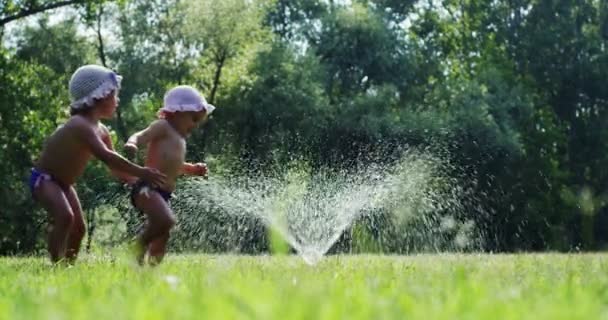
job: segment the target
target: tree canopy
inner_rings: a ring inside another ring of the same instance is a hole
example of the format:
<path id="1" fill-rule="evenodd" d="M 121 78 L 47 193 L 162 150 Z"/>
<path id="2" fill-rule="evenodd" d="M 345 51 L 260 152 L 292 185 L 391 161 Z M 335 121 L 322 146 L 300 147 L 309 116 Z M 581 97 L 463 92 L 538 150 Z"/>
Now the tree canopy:
<path id="1" fill-rule="evenodd" d="M 29 253 L 41 247 L 45 217 L 29 197 L 24 180 L 46 137 L 67 117 L 67 83 L 72 72 L 81 64 L 96 63 L 115 69 L 126 78 L 120 93 L 121 107 L 109 126 L 117 143 L 153 119 L 166 90 L 176 84 L 196 85 L 218 109 L 211 122 L 189 141 L 189 158 L 215 160 L 215 168 L 239 169 L 254 163 L 286 165 L 295 153 L 316 166 L 347 167 L 358 161 L 372 161 L 365 153 L 385 148 L 441 148 L 475 198 L 456 220 L 473 224 L 483 235 L 482 249 L 494 251 L 600 249 L 608 243 L 608 209 L 606 205 L 608 182 L 608 130 L 604 124 L 608 116 L 608 93 L 603 82 L 608 75 L 608 7 L 604 1 L 528 0 L 447 0 L 427 1 L 369 0 L 337 1 L 231 0 L 177 1 L 171 0 L 69 1 L 0 1 L 0 28 L 4 40 L 0 55 L 0 176 L 5 184 L 0 190 L 0 253 Z M 91 165 L 78 187 L 91 218 L 111 211 L 112 201 L 98 200 L 121 189 L 98 163 Z M 264 250 L 263 237 L 251 237 L 243 246 L 252 252 Z M 108 219 L 124 223 L 125 213 Z M 391 250 L 402 252 L 401 243 L 393 245 Z M 370 222 L 360 221 L 356 229 Z"/>

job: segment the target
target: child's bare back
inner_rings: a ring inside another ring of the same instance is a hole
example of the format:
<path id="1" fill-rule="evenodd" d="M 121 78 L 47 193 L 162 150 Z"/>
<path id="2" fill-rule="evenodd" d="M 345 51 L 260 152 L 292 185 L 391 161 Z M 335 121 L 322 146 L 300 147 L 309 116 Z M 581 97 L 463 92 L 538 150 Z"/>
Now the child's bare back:
<path id="1" fill-rule="evenodd" d="M 70 185 L 74 184 L 84 171 L 88 162 L 93 156 L 89 145 L 85 139 L 90 139 L 96 137 L 105 144 L 110 139 L 108 129 L 101 123 L 97 124 L 93 123 L 81 116 L 73 116 L 63 125 L 56 130 L 47 140 L 40 157 L 35 166 L 42 171 L 52 173 L 55 179 L 65 185 Z"/>

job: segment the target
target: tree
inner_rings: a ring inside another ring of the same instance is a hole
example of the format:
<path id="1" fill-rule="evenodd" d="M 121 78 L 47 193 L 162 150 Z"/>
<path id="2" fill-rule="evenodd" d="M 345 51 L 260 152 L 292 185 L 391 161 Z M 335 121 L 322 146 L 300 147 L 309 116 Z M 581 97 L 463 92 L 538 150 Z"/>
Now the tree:
<path id="1" fill-rule="evenodd" d="M 50 10 L 63 7 L 77 5 L 84 5 L 103 2 L 106 0 L 49 0 L 41 1 L 31 0 L 25 1 L 3 0 L 0 3 L 0 29 L 6 24 L 13 21 Z"/>
<path id="2" fill-rule="evenodd" d="M 197 2 L 193 5 L 189 5 L 185 28 L 188 40 L 192 45 L 197 54 L 196 64 L 193 69 L 196 83 L 204 90 L 208 101 L 213 104 L 223 101 L 222 94 L 229 91 L 231 86 L 235 86 L 243 83 L 242 79 L 249 81 L 247 68 L 260 50 L 267 46 L 271 39 L 269 31 L 262 24 L 267 1 L 253 1 L 238 0 L 220 1 L 206 0 Z M 192 138 L 201 142 L 192 149 L 192 154 L 199 159 L 204 159 L 209 134 L 213 131 L 213 122 L 205 124 L 202 137 L 199 133 Z M 220 122 L 226 118 L 221 117 L 222 109 L 217 112 Z"/>
<path id="3" fill-rule="evenodd" d="M 288 150 L 306 152 L 306 145 L 318 139 L 318 134 L 327 123 L 327 117 L 330 113 L 324 90 L 321 85 L 323 75 L 318 60 L 313 56 L 297 56 L 292 49 L 278 43 L 271 48 L 260 53 L 252 65 L 250 73 L 258 75 L 252 84 L 242 92 L 237 85 L 227 103 L 231 106 L 226 112 L 224 125 L 237 134 L 235 143 L 239 146 L 247 168 L 254 162 L 267 163 L 278 160 L 273 157 L 288 156 Z"/>
<path id="4" fill-rule="evenodd" d="M 49 16 L 44 16 L 37 20 L 36 26 L 27 26 L 20 30 L 16 39 L 16 51 L 15 55 L 17 59 L 46 66 L 62 77 L 67 79 L 80 66 L 95 61 L 95 56 L 92 45 L 85 37 L 78 35 L 77 29 L 78 27 L 76 20 L 72 18 L 64 20 L 54 25 L 49 25 Z"/>
<path id="5" fill-rule="evenodd" d="M 315 32 L 315 24 L 319 23 L 321 18 L 328 13 L 328 6 L 324 1 L 316 0 L 311 1 L 309 0 L 276 0 L 267 12 L 265 20 L 265 23 L 270 26 L 275 34 L 285 41 L 291 42 L 298 41 L 306 41 L 312 37 Z"/>
<path id="6" fill-rule="evenodd" d="M 351 8 L 338 8 L 334 14 L 325 16 L 322 22 L 323 26 L 317 37 L 311 41 L 316 53 L 327 68 L 328 76 L 328 90 L 332 96 L 346 95 L 367 90 L 371 86 L 387 82 L 394 83 L 405 74 L 404 69 L 407 63 L 404 64 L 403 53 L 398 49 L 402 44 L 386 25 L 382 18 L 366 7 L 354 4 Z"/>
<path id="7" fill-rule="evenodd" d="M 11 57 L 3 48 L 0 52 L 0 84 L 0 137 L 0 160 L 3 164 L 0 175 L 5 182 L 0 191 L 0 201 L 2 208 L 0 234 L 0 253 L 31 252 L 38 247 L 44 215 L 34 206 L 26 187 L 28 174 L 46 136 L 55 129 L 57 124 L 67 113 L 65 101 L 67 101 L 66 91 L 62 79 L 49 68 L 35 63 L 27 63 Z"/>

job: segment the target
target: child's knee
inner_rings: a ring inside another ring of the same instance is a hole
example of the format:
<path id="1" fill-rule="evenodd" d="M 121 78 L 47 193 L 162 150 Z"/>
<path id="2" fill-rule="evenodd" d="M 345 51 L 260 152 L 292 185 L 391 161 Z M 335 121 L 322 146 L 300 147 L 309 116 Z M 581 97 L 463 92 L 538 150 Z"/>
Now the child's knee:
<path id="1" fill-rule="evenodd" d="M 60 214 L 56 214 L 53 218 L 53 225 L 56 227 L 66 228 L 70 228 L 73 226 L 74 222 L 74 215 L 70 212 L 64 212 Z"/>
<path id="2" fill-rule="evenodd" d="M 173 216 L 168 216 L 166 219 L 164 224 L 166 228 L 166 232 L 170 231 L 175 225 L 176 223 L 177 222 L 175 217 Z"/>
<path id="3" fill-rule="evenodd" d="M 84 238 L 84 237 L 86 233 L 86 228 L 85 224 L 81 221 L 74 221 L 71 227 L 71 232 L 73 236 L 81 239 Z"/>
<path id="4" fill-rule="evenodd" d="M 176 222 L 176 221 L 175 217 L 171 215 L 167 215 L 158 221 L 158 226 L 159 232 L 168 234 L 171 229 L 175 226 Z"/>

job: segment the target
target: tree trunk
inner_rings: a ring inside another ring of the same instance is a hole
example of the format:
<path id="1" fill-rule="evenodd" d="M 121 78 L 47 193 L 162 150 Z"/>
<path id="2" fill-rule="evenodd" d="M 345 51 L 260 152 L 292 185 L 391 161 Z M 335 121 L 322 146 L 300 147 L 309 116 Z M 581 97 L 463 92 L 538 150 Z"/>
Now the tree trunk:
<path id="1" fill-rule="evenodd" d="M 103 5 L 100 5 L 96 17 L 96 28 L 97 42 L 98 40 L 97 46 L 99 58 L 101 62 L 104 67 L 109 68 L 107 62 L 107 58 L 105 52 L 105 48 L 103 38 L 101 33 L 102 27 L 102 20 L 104 12 L 103 9 Z M 122 113 L 121 108 L 116 108 L 116 128 L 118 136 L 121 141 L 126 142 L 128 138 L 125 125 L 122 117 Z"/>
<path id="2" fill-rule="evenodd" d="M 215 102 L 215 97 L 219 84 L 222 70 L 225 63 L 226 58 L 226 54 L 222 50 L 222 53 L 217 57 L 216 62 L 216 71 L 215 71 L 213 83 L 212 88 L 209 99 L 209 103 L 214 104 Z"/>
<path id="3" fill-rule="evenodd" d="M 215 103 L 216 94 L 219 87 L 222 69 L 225 64 L 226 58 L 226 54 L 223 50 L 217 57 L 216 62 L 216 69 L 214 74 L 214 78 L 210 95 L 208 101 L 211 105 Z M 207 139 L 209 131 L 212 129 L 213 124 L 212 122 L 208 122 L 203 125 L 203 134 L 200 139 L 201 143 L 200 142 L 201 147 L 199 156 L 202 162 L 204 160 L 206 152 Z"/>
<path id="4" fill-rule="evenodd" d="M 98 50 L 99 56 L 103 66 L 107 68 L 106 58 L 104 49 L 104 45 L 103 38 L 101 32 L 101 26 L 103 15 L 103 6 L 100 6 L 97 13 L 96 19 L 97 21 L 96 30 L 98 42 Z"/>

